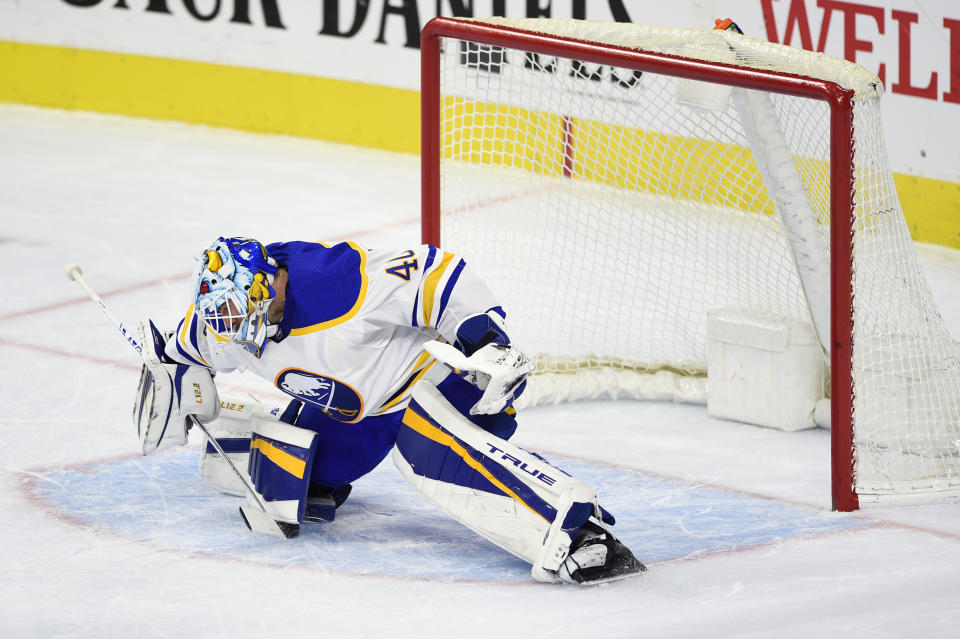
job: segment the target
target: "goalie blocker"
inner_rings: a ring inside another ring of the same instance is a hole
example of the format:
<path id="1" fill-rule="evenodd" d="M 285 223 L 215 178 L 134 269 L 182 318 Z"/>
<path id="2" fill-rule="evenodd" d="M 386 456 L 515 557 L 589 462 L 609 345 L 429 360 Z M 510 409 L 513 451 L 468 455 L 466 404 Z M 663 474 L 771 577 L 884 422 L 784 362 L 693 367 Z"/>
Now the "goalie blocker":
<path id="1" fill-rule="evenodd" d="M 537 581 L 591 584 L 622 578 L 642 572 L 646 569 L 604 525 L 613 525 L 614 518 L 599 505 L 593 489 L 539 457 L 489 433 L 471 422 L 457 411 L 431 383 L 423 381 L 419 384 L 406 411 L 393 454 L 394 463 L 406 479 L 433 504 L 491 542 L 533 565 L 530 573 Z"/>

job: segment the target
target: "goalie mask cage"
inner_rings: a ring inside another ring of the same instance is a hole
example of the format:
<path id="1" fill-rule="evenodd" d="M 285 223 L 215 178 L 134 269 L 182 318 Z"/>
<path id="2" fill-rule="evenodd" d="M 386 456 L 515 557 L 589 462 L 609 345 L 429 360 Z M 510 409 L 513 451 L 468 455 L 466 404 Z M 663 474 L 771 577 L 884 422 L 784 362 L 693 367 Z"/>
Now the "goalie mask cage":
<path id="1" fill-rule="evenodd" d="M 873 74 L 847 61 L 722 31 L 694 30 L 572 20 L 436 18 L 422 33 L 422 174 L 423 240 L 461 253 L 500 296 L 516 341 L 539 359 L 526 403 L 617 396 L 690 399 L 706 386 L 707 311 L 726 308 L 810 322 L 820 337 L 830 370 L 833 508 L 853 511 L 862 502 L 960 493 L 960 358 L 923 278 L 888 166 L 880 122 L 881 83 Z"/>

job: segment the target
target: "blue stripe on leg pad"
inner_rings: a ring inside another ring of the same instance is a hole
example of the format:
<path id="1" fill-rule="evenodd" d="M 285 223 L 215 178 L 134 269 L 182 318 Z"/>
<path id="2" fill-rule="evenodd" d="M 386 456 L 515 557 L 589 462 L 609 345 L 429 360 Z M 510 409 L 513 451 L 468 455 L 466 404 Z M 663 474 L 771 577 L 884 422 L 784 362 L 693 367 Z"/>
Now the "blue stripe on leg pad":
<path id="1" fill-rule="evenodd" d="M 512 473 L 502 466 L 500 462 L 473 448 L 453 435 L 427 414 L 423 407 L 412 399 L 404 418 L 404 425 L 398 434 L 397 445 L 399 451 L 411 466 L 415 474 L 433 479 L 497 494 L 509 495 L 551 523 L 556 516 L 556 509 Z M 490 445 L 492 450 L 499 450 L 494 443 Z M 526 472 L 519 464 L 520 472 Z"/>

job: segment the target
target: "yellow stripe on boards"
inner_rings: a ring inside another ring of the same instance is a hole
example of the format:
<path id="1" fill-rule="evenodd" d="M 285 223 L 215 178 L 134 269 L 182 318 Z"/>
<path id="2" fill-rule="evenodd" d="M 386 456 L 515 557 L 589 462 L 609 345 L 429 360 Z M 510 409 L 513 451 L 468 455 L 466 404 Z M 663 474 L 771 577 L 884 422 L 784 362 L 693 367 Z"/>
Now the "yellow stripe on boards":
<path id="1" fill-rule="evenodd" d="M 464 447 L 459 444 L 453 437 L 441 431 L 411 409 L 409 407 L 404 414 L 403 423 L 420 434 L 449 448 L 458 455 L 472 468 L 478 472 L 500 490 L 549 523 L 545 517 L 527 504 L 514 492 L 501 482 L 488 471 L 476 460 L 471 457 Z"/>
<path id="2" fill-rule="evenodd" d="M 773 215 L 773 203 L 764 191 L 763 182 L 749 148 L 571 117 L 569 141 L 561 117 L 519 107 L 466 100 L 462 98 L 446 98 L 442 116 L 448 129 L 444 138 L 443 157 L 499 168 L 512 168 L 546 176 L 561 176 L 569 166 L 563 153 L 567 142 L 571 142 L 572 178 L 626 190 L 737 208 Z M 730 166 L 742 167 L 735 173 L 725 171 Z"/>
<path id="3" fill-rule="evenodd" d="M 561 177 L 568 165 L 563 151 L 568 141 L 572 143 L 572 179 L 606 185 L 619 189 L 771 215 L 775 212 L 750 149 L 740 146 L 571 117 L 569 141 L 560 116 L 514 106 L 481 102 L 455 97 L 445 97 L 441 109 L 443 124 L 441 153 L 444 160 L 456 160 L 495 168 L 514 169 L 548 177 Z M 914 240 L 960 248 L 960 183 L 893 173 L 901 205 Z M 827 184 L 829 163 L 814 158 L 797 158 L 794 166 L 807 183 Z M 814 212 L 821 217 L 830 211 L 827 191 L 813 204 Z M 612 155 L 617 161 L 603 161 Z"/>
<path id="4" fill-rule="evenodd" d="M 773 203 L 765 192 L 762 178 L 749 148 L 705 140 L 583 120 L 574 120 L 574 136 L 573 178 L 626 190 L 642 192 L 678 200 L 690 200 L 709 205 L 730 207 L 770 215 L 774 213 Z M 612 155 L 617 161 L 601 161 Z M 738 167 L 737 172 L 730 172 L 728 167 Z"/>
<path id="5" fill-rule="evenodd" d="M 960 249 L 960 184 L 904 174 L 894 173 L 893 175 L 902 208 L 913 239 L 920 242 L 933 243 Z"/>
<path id="6" fill-rule="evenodd" d="M 267 133 L 287 134 L 411 153 L 419 152 L 420 93 L 416 91 L 296 74 L 155 57 L 0 41 L 0 101 L 172 120 Z"/>
<path id="7" fill-rule="evenodd" d="M 0 42 L 0 101 L 49 107 L 102 112 L 328 140 L 395 151 L 418 153 L 420 142 L 420 93 L 416 91 L 303 75 L 180 60 L 5 41 Z M 470 162 L 516 168 L 544 175 L 562 176 L 564 139 L 562 118 L 556 115 L 447 97 L 443 102 L 444 124 L 442 151 L 444 158 L 456 156 Z M 907 223 L 914 240 L 960 248 L 960 183 L 894 172 L 894 178 Z M 575 176 L 583 177 L 583 169 L 576 167 L 602 144 L 618 143 L 622 152 L 638 158 L 637 144 L 651 140 L 629 134 L 620 143 L 616 139 L 622 128 L 573 120 Z M 703 145 L 697 149 L 708 169 L 737 156 L 739 152 Z M 612 184 L 629 177 L 623 169 L 594 167 L 599 180 Z M 657 188 L 668 193 L 682 192 L 691 178 L 668 173 L 666 184 Z M 500 142 L 482 141 L 476 134 L 484 128 L 510 123 Z M 734 180 L 731 185 L 740 189 L 757 184 L 752 172 Z M 668 152 L 656 152 L 645 163 L 657 169 L 657 159 L 671 161 Z M 722 204 L 725 190 L 717 188 L 712 200 Z M 453 134 L 451 120 L 470 132 Z M 682 142 L 673 139 L 665 148 L 674 148 Z"/>
<path id="8" fill-rule="evenodd" d="M 251 451 L 258 450 L 273 463 L 285 471 L 301 480 L 304 476 L 306 463 L 291 454 L 276 447 L 263 439 L 257 438 L 251 442 Z"/>
<path id="9" fill-rule="evenodd" d="M 443 138 L 441 142 L 443 159 L 457 158 L 462 161 L 489 166 L 513 168 L 541 175 L 561 175 L 563 168 L 563 120 L 561 116 L 508 105 L 479 102 L 456 97 L 444 97 L 441 109 Z"/>
<path id="10" fill-rule="evenodd" d="M 425 278 L 422 297 L 423 321 L 423 326 L 431 326 L 430 319 L 432 315 L 436 290 L 445 271 L 454 257 L 454 253 L 444 252 L 443 258 L 438 266 Z"/>

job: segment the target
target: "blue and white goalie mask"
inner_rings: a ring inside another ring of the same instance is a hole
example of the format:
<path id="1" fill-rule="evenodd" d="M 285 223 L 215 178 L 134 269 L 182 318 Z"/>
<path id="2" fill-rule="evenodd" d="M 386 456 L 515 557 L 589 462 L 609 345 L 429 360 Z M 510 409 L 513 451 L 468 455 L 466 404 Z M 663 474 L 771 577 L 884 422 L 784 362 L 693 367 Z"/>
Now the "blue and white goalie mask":
<path id="1" fill-rule="evenodd" d="M 272 282 L 277 270 L 276 262 L 269 257 L 263 245 L 254 240 L 243 238 L 225 238 L 221 237 L 202 253 L 194 281 L 195 313 L 204 325 L 207 344 L 214 353 L 226 356 L 236 368 L 244 370 L 252 357 L 260 357 L 265 340 L 268 336 L 267 311 L 275 296 Z"/>

